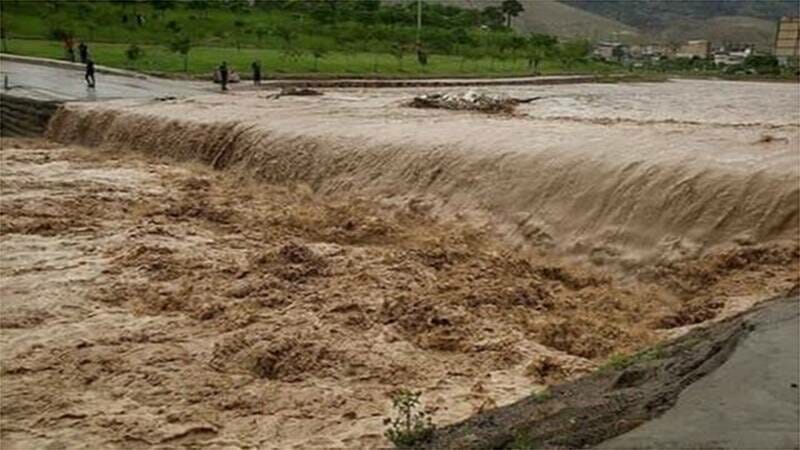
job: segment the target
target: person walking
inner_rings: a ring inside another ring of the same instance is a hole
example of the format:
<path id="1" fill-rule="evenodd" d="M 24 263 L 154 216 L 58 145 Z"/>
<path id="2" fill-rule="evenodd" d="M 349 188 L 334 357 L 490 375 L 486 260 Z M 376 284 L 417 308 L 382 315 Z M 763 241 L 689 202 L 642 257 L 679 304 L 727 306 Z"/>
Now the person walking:
<path id="1" fill-rule="evenodd" d="M 219 67 L 219 71 L 221 86 L 222 91 L 228 91 L 227 86 L 229 74 L 227 64 L 224 60 Z"/>
<path id="2" fill-rule="evenodd" d="M 87 58 L 86 65 L 85 75 L 85 79 L 87 83 L 89 88 L 94 89 L 95 87 L 95 68 L 93 60 Z"/>
<path id="3" fill-rule="evenodd" d="M 86 64 L 89 58 L 88 47 L 85 43 L 86 42 L 81 41 L 78 48 L 79 52 L 80 62 Z"/>
<path id="4" fill-rule="evenodd" d="M 258 61 L 254 61 L 251 66 L 252 67 L 253 77 L 253 81 L 254 85 L 260 85 L 261 81 L 261 67 L 259 62 Z"/>

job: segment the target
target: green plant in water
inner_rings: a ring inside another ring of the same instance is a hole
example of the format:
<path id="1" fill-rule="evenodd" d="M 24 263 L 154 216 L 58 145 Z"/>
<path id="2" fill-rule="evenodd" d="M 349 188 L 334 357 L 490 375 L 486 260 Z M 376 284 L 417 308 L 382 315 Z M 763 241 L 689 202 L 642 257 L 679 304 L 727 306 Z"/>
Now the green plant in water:
<path id="1" fill-rule="evenodd" d="M 393 396 L 392 401 L 396 416 L 395 418 L 387 418 L 383 421 L 389 427 L 385 432 L 385 436 L 398 447 L 410 447 L 429 440 L 432 436 L 434 429 L 430 416 L 421 408 L 420 397 L 421 393 L 412 391 L 405 389 L 401 389 Z"/>

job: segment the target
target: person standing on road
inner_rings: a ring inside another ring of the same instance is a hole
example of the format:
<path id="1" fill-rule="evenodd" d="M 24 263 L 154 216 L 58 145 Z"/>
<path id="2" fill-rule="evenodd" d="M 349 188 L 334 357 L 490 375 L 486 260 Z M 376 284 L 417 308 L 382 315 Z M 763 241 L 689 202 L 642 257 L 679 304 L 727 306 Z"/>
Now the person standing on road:
<path id="1" fill-rule="evenodd" d="M 86 42 L 81 41 L 78 48 L 79 52 L 80 62 L 86 64 L 89 58 L 88 53 L 88 46 L 84 43 Z"/>
<path id="2" fill-rule="evenodd" d="M 89 88 L 94 89 L 95 87 L 95 69 L 94 62 L 90 59 L 87 58 L 86 63 L 85 79 L 87 83 Z"/>
<path id="3" fill-rule="evenodd" d="M 258 61 L 254 61 L 251 66 L 252 67 L 253 75 L 253 81 L 254 85 L 260 85 L 261 79 L 261 67 L 259 62 Z"/>
<path id="4" fill-rule="evenodd" d="M 220 79 L 222 91 L 227 91 L 227 86 L 229 74 L 227 64 L 224 60 L 218 69 L 219 71 Z"/>

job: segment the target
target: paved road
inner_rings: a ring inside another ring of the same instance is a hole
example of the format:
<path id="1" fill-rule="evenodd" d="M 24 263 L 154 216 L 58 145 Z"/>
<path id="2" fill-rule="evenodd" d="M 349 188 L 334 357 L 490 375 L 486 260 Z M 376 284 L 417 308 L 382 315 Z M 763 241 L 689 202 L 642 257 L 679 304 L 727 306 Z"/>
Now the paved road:
<path id="1" fill-rule="evenodd" d="M 44 100 L 87 101 L 120 98 L 143 98 L 168 95 L 187 96 L 220 91 L 218 87 L 208 82 L 167 80 L 151 77 L 134 77 L 97 72 L 97 87 L 93 90 L 87 88 L 79 65 L 37 58 L 26 58 L 4 55 L 0 65 L 0 72 L 8 76 L 11 89 L 3 92 Z M 308 80 L 285 79 L 265 80 L 260 87 L 255 87 L 249 82 L 232 85 L 232 90 L 275 89 L 288 86 L 306 86 L 334 88 L 437 87 L 461 87 L 503 85 L 538 85 L 591 82 L 595 78 L 590 75 L 550 76 L 484 79 L 466 78 L 418 79 L 352 79 Z M 19 59 L 32 60 L 27 62 Z"/>
<path id="2" fill-rule="evenodd" d="M 728 361 L 715 371 L 687 388 L 680 396 L 676 405 L 662 416 L 628 433 L 608 441 L 597 447 L 604 450 L 636 449 L 748 449 L 797 449 L 800 445 L 800 340 L 800 299 L 794 298 L 779 302 L 760 312 L 751 321 L 756 327 L 738 346 Z"/>
<path id="3" fill-rule="evenodd" d="M 10 94 L 45 100 L 80 101 L 102 100 L 118 98 L 143 98 L 170 95 L 195 95 L 214 91 L 213 85 L 197 82 L 186 82 L 153 78 L 138 78 L 100 73 L 96 74 L 97 86 L 94 90 L 87 88 L 82 72 L 72 69 L 54 67 L 3 60 L 0 64 L 0 72 L 7 76 L 10 89 L 1 91 Z"/>

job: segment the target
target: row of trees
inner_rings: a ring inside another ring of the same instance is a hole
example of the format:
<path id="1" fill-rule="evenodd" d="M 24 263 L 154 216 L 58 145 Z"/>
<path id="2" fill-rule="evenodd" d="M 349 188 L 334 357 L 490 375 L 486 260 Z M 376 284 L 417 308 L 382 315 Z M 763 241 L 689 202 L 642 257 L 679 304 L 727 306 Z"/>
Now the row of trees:
<path id="1" fill-rule="evenodd" d="M 352 21 L 364 24 L 380 24 L 398 26 L 412 26 L 416 24 L 416 7 L 413 1 L 402 3 L 383 3 L 379 0 L 255 0 L 252 4 L 246 0 L 227 0 L 222 6 L 233 12 L 240 13 L 255 11 L 285 11 L 307 15 L 322 24 L 336 24 L 342 22 Z M 499 6 L 488 6 L 480 10 L 463 8 L 429 1 L 424 4 L 426 25 L 434 27 L 464 27 L 485 25 L 495 29 L 511 26 L 512 19 L 524 11 L 524 5 L 518 0 L 503 0 Z M 187 1 L 167 0 L 149 0 L 154 9 L 161 12 L 181 7 L 207 14 L 210 8 L 220 7 L 211 0 L 191 0 Z"/>
<path id="2" fill-rule="evenodd" d="M 541 61 L 548 59 L 556 59 L 563 67 L 570 68 L 577 63 L 585 61 L 591 52 L 591 45 L 588 41 L 579 40 L 560 43 L 552 36 L 540 34 L 532 34 L 527 37 L 510 35 L 503 39 L 494 39 L 491 45 L 479 47 L 464 46 L 456 49 L 453 53 L 461 57 L 461 70 L 468 60 L 490 59 L 493 65 L 495 61 L 526 60 L 528 70 L 538 74 Z M 343 50 L 331 45 L 326 39 L 316 39 L 306 49 L 296 45 L 296 35 L 290 29 L 282 28 L 278 32 L 283 41 L 282 52 L 284 58 L 296 60 L 307 54 L 314 59 L 313 71 L 318 70 L 320 60 L 326 57 L 330 52 Z M 178 31 L 176 35 L 168 44 L 168 49 L 184 57 L 184 70 L 188 72 L 188 59 L 190 51 L 196 42 L 184 33 Z M 404 41 L 395 43 L 386 51 L 396 58 L 399 68 L 403 67 L 404 58 L 408 55 L 415 53 L 419 55 L 420 47 L 415 43 Z M 132 63 L 143 53 L 134 43 L 125 54 Z M 420 64 L 427 65 L 427 55 L 424 59 L 418 58 Z"/>
<path id="3" fill-rule="evenodd" d="M 245 0 L 184 0 L 124 0 L 109 2 L 81 0 L 69 2 L 47 0 L 41 3 L 3 1 L 12 3 L 4 8 L 11 16 L 28 15 L 46 17 L 49 28 L 77 28 L 77 34 L 92 40 L 134 40 L 140 43 L 156 44 L 172 38 L 176 29 L 201 30 L 210 45 L 257 46 L 273 45 L 279 42 L 278 27 L 288 27 L 300 36 L 300 46 L 305 36 L 327 37 L 337 45 L 352 47 L 357 43 L 367 41 L 385 41 L 387 48 L 397 42 L 417 38 L 415 2 L 397 3 L 382 3 L 378 0 L 276 0 L 249 2 Z M 505 0 L 497 6 L 489 6 L 481 10 L 461 8 L 428 1 L 423 4 L 424 25 L 421 38 L 432 52 L 450 53 L 455 46 L 480 46 L 486 35 L 510 33 L 511 20 L 525 10 L 519 0 Z M 30 27 L 13 31 L 29 34 Z"/>
<path id="4" fill-rule="evenodd" d="M 506 0 L 481 10 L 461 8 L 428 1 L 423 3 L 424 25 L 419 35 L 416 26 L 416 1 L 383 3 L 379 0 L 259 0 L 252 3 L 246 0 L 118 0 L 114 2 L 93 2 L 88 0 L 69 2 L 47 0 L 32 7 L 26 1 L 4 0 L 4 9 L 10 22 L 19 15 L 45 16 L 46 36 L 69 43 L 77 36 L 94 41 L 96 33 L 102 41 L 134 43 L 125 54 L 132 63 L 141 58 L 145 44 L 161 45 L 183 56 L 186 71 L 191 50 L 198 46 L 279 48 L 286 58 L 313 57 L 315 71 L 320 61 L 332 52 L 391 53 L 402 67 L 405 55 L 417 53 L 422 64 L 430 54 L 458 55 L 462 62 L 481 59 L 496 61 L 525 59 L 531 70 L 537 71 L 542 60 L 554 59 L 569 67 L 589 55 L 589 44 L 582 41 L 560 43 L 552 36 L 537 34 L 523 36 L 509 29 L 513 19 L 525 11 L 519 0 Z"/>

